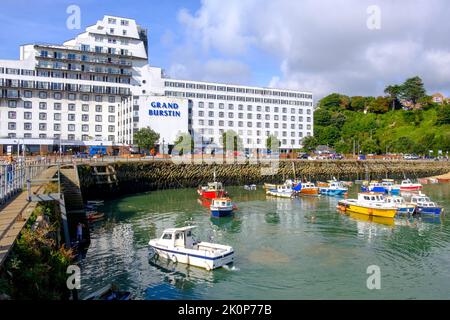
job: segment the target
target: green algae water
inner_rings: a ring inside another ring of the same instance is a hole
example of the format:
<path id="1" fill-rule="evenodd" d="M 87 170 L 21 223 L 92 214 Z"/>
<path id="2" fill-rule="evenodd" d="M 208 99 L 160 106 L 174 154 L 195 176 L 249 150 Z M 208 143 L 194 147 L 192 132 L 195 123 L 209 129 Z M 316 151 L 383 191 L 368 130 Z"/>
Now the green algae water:
<path id="1" fill-rule="evenodd" d="M 103 210 L 108 218 L 94 224 L 91 231 L 91 246 L 81 264 L 81 297 L 114 282 L 123 290 L 131 291 L 134 299 L 386 299 L 450 299 L 450 184 L 425 185 L 423 192 L 445 208 L 444 216 L 440 217 L 397 218 L 393 220 L 371 220 L 363 216 L 350 216 L 336 211 L 337 197 L 283 199 L 267 197 L 261 187 L 255 191 L 247 191 L 240 187 L 227 188 L 238 209 L 232 218 L 210 218 L 208 210 L 199 200 L 195 189 L 164 190 L 126 197 L 105 203 Z M 196 225 L 195 235 L 198 240 L 210 241 L 233 246 L 235 251 L 235 262 L 233 266 L 209 271 L 161 260 L 155 262 L 149 261 L 148 240 L 160 236 L 164 228 L 185 226 Z M 381 274 L 381 289 L 368 290 L 367 285 L 367 268 L 372 265 L 379 266 Z M 349 191 L 349 198 L 357 195 L 357 185 Z"/>

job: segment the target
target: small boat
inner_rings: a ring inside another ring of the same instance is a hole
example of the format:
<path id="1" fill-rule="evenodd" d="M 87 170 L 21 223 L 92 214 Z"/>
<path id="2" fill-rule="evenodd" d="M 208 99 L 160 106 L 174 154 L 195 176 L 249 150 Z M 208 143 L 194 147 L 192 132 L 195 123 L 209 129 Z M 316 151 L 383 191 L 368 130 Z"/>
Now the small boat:
<path id="1" fill-rule="evenodd" d="M 424 194 L 420 193 L 419 195 L 415 195 L 411 197 L 411 204 L 415 205 L 415 213 L 426 214 L 433 214 L 440 215 L 443 210 L 443 208 L 441 207 L 436 205 L 436 203 L 432 202 L 429 197 Z"/>
<path id="2" fill-rule="evenodd" d="M 111 284 L 104 287 L 85 298 L 84 300 L 104 300 L 108 301 L 115 300 L 130 300 L 131 296 L 131 292 L 125 291 L 119 291 L 117 287 L 113 284 Z"/>
<path id="3" fill-rule="evenodd" d="M 437 178 L 439 184 L 440 183 L 446 183 L 450 182 L 450 178 Z"/>
<path id="4" fill-rule="evenodd" d="M 251 191 L 252 190 L 256 190 L 257 188 L 255 184 L 251 184 L 253 185 L 244 185 L 244 189 L 247 190 Z"/>
<path id="5" fill-rule="evenodd" d="M 91 201 L 87 201 L 87 205 L 90 206 L 88 205 L 97 206 L 101 206 L 105 203 L 104 202 L 103 200 L 89 200 Z"/>
<path id="6" fill-rule="evenodd" d="M 275 184 L 268 183 L 264 183 L 263 188 L 267 190 L 274 189 L 278 188 L 277 187 L 277 185 Z"/>
<path id="7" fill-rule="evenodd" d="M 384 194 L 380 193 L 370 192 L 362 192 L 358 194 L 358 199 L 345 199 L 338 202 L 337 208 L 342 211 L 346 212 L 350 212 L 372 216 L 384 217 L 389 218 L 393 218 L 397 212 L 397 208 L 385 202 Z"/>
<path id="8" fill-rule="evenodd" d="M 319 190 L 321 194 L 330 195 L 342 195 L 348 191 L 348 188 L 344 186 L 344 184 L 340 181 L 330 181 L 328 187 L 319 187 Z"/>
<path id="9" fill-rule="evenodd" d="M 165 229 L 160 239 L 153 239 L 149 241 L 149 245 L 156 256 L 171 260 L 175 263 L 182 263 L 199 267 L 211 270 L 230 264 L 234 261 L 234 251 L 232 247 L 224 245 L 205 242 L 197 242 L 192 235 L 192 231 L 196 226 L 188 226 L 186 227 Z"/>
<path id="10" fill-rule="evenodd" d="M 423 185 L 424 184 L 429 184 L 430 182 L 428 178 L 420 178 L 419 177 L 418 182 Z"/>
<path id="11" fill-rule="evenodd" d="M 270 189 L 266 191 L 266 195 L 285 198 L 292 198 L 293 196 L 293 189 L 284 184 L 282 185 L 277 185 L 276 188 Z"/>
<path id="12" fill-rule="evenodd" d="M 398 194 L 400 193 L 400 189 L 399 185 L 395 184 L 395 181 L 392 179 L 383 179 L 381 183 L 381 185 L 385 188 L 386 192 L 393 194 Z"/>
<path id="13" fill-rule="evenodd" d="M 371 181 L 368 185 L 364 185 L 361 187 L 361 191 L 364 192 L 370 192 L 383 193 L 387 193 L 387 189 L 383 185 L 381 182 L 375 181 Z"/>
<path id="14" fill-rule="evenodd" d="M 105 214 L 101 212 L 93 211 L 88 211 L 87 210 L 86 215 L 87 220 L 91 222 L 100 220 L 104 218 Z"/>
<path id="15" fill-rule="evenodd" d="M 389 196 L 385 198 L 386 202 L 396 208 L 397 208 L 397 213 L 404 214 L 413 214 L 415 210 L 415 206 L 410 204 L 407 204 L 402 196 Z"/>
<path id="16" fill-rule="evenodd" d="M 227 192 L 224 189 L 222 183 L 218 182 L 211 182 L 206 185 L 208 186 L 203 186 L 199 187 L 197 191 L 199 195 L 205 198 L 211 199 L 223 197 L 227 196 Z"/>
<path id="17" fill-rule="evenodd" d="M 419 183 L 412 183 L 410 179 L 405 179 L 404 181 L 403 179 L 400 185 L 400 190 L 403 191 L 417 191 L 421 189 L 422 189 L 422 185 Z"/>
<path id="18" fill-rule="evenodd" d="M 214 217 L 223 217 L 230 216 L 232 213 L 236 208 L 236 206 L 232 203 L 230 198 L 214 198 L 216 199 L 212 199 L 212 204 L 211 202 L 210 208 L 211 216 Z"/>
<path id="19" fill-rule="evenodd" d="M 329 187 L 329 183 L 327 182 L 318 181 L 317 184 L 317 185 L 319 188 L 322 187 Z"/>
<path id="20" fill-rule="evenodd" d="M 429 183 L 431 184 L 435 184 L 439 183 L 438 179 L 434 178 L 428 178 Z"/>
<path id="21" fill-rule="evenodd" d="M 310 182 L 307 182 L 297 185 L 300 186 L 300 190 L 298 190 L 294 187 L 293 189 L 299 193 L 301 195 L 317 196 L 321 193 L 319 193 L 319 188 L 314 185 L 314 183 Z"/>

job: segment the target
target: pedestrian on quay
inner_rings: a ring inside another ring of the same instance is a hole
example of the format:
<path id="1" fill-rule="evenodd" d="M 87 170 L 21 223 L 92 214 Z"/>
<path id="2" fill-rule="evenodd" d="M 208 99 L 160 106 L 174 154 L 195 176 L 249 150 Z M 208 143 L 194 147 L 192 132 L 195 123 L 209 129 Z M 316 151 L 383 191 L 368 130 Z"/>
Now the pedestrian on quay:
<path id="1" fill-rule="evenodd" d="M 77 226 L 77 241 L 82 241 L 83 230 L 83 226 L 84 226 L 80 221 Z"/>

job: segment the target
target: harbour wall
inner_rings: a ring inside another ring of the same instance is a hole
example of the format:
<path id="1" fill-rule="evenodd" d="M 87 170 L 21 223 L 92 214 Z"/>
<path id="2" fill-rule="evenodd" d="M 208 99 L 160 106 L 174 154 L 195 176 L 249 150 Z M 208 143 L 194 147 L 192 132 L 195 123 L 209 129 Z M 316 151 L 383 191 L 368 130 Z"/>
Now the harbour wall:
<path id="1" fill-rule="evenodd" d="M 215 172 L 217 182 L 221 181 L 225 186 L 232 185 L 279 183 L 289 178 L 295 178 L 313 181 L 325 181 L 335 177 L 342 180 L 373 179 L 390 178 L 401 179 L 406 177 L 412 179 L 442 174 L 450 172 L 450 161 L 407 161 L 367 160 L 361 161 L 353 160 L 319 161 L 298 160 L 292 161 L 279 161 L 278 170 L 274 170 L 271 174 L 262 174 L 263 170 L 267 170 L 268 165 L 263 163 L 233 163 L 193 164 L 189 163 L 179 164 L 168 161 L 127 161 L 112 162 L 108 164 L 114 173 L 114 179 L 109 179 L 105 176 L 100 176 L 105 180 L 99 180 L 99 176 L 94 173 L 98 171 L 98 165 L 105 166 L 106 164 L 87 163 L 78 165 L 80 183 L 84 199 L 111 198 L 141 192 L 163 189 L 197 187 L 213 180 Z"/>

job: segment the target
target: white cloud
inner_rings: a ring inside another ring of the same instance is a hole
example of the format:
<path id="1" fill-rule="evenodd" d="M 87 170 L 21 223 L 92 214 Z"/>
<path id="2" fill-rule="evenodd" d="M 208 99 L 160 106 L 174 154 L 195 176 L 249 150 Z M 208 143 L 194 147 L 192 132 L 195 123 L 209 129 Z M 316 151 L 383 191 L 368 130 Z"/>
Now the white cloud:
<path id="1" fill-rule="evenodd" d="M 182 61 L 183 73 L 186 77 L 198 76 L 200 71 L 201 78 L 222 81 L 234 79 L 239 82 L 251 79 L 252 72 L 260 72 L 252 69 L 254 52 L 260 52 L 262 56 L 267 56 L 279 65 L 279 70 L 266 80 L 268 85 L 308 90 L 319 96 L 333 92 L 341 92 L 352 95 L 369 94 L 382 94 L 385 85 L 404 81 L 408 76 L 421 75 L 430 91 L 445 90 L 450 83 L 450 45 L 443 36 L 450 33 L 450 4 L 445 0 L 424 1 L 420 0 L 378 0 L 374 3 L 366 0 L 307 0 L 301 1 L 279 0 L 230 0 L 226 1 L 204 0 L 199 10 L 193 13 L 183 10 L 179 11 L 178 18 L 185 31 L 185 42 L 179 45 L 178 52 L 173 58 Z M 381 8 L 381 30 L 368 30 L 366 23 L 368 18 L 367 7 L 374 4 Z M 174 64 L 174 72 L 180 73 Z"/>

